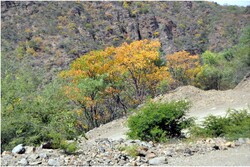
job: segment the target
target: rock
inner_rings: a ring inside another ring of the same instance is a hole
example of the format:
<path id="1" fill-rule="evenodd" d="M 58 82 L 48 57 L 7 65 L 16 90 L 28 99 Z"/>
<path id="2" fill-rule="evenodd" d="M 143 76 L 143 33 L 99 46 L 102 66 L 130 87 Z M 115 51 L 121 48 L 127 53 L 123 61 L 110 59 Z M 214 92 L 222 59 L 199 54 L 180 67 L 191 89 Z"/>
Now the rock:
<path id="1" fill-rule="evenodd" d="M 149 162 L 148 161 L 145 157 L 141 157 L 141 158 L 140 162 L 145 163 Z"/>
<path id="2" fill-rule="evenodd" d="M 119 159 L 126 161 L 129 159 L 126 155 L 121 155 L 123 154 L 119 155 Z"/>
<path id="3" fill-rule="evenodd" d="M 121 144 L 122 143 L 125 141 L 123 138 L 121 138 L 116 141 Z"/>
<path id="4" fill-rule="evenodd" d="M 250 139 L 248 138 L 239 138 L 239 139 L 235 141 L 235 145 L 239 146 L 238 145 L 246 144 L 250 144 Z"/>
<path id="5" fill-rule="evenodd" d="M 179 153 L 183 153 L 184 151 L 184 150 L 183 146 L 177 146 L 175 149 L 176 152 Z"/>
<path id="6" fill-rule="evenodd" d="M 30 154 L 29 157 L 30 161 L 31 159 L 32 161 L 37 159 L 41 157 L 37 154 Z"/>
<path id="7" fill-rule="evenodd" d="M 132 161 L 130 165 L 131 166 L 137 166 L 137 165 L 136 161 Z"/>
<path id="8" fill-rule="evenodd" d="M 3 151 L 2 156 L 6 155 L 10 155 L 13 154 L 9 151 Z"/>
<path id="9" fill-rule="evenodd" d="M 1 159 L 1 166 L 8 166 L 9 165 L 8 161 L 3 161 L 3 159 Z"/>
<path id="10" fill-rule="evenodd" d="M 235 144 L 232 142 L 228 142 L 224 144 L 226 145 L 224 146 L 229 147 L 233 147 L 231 148 L 235 147 Z"/>
<path id="11" fill-rule="evenodd" d="M 104 153 L 106 151 L 104 147 L 99 147 L 98 150 L 100 153 Z"/>
<path id="12" fill-rule="evenodd" d="M 239 139 L 235 141 L 235 145 L 238 146 L 239 146 L 245 143 L 245 140 L 243 138 L 239 138 Z"/>
<path id="13" fill-rule="evenodd" d="M 26 146 L 25 149 L 25 151 L 26 149 L 25 154 L 29 154 L 32 153 L 36 151 L 36 147 Z"/>
<path id="14" fill-rule="evenodd" d="M 10 164 L 13 162 L 13 158 L 14 158 L 11 154 L 7 154 L 3 156 L 2 154 L 1 159 L 1 166 L 8 166 L 6 165 L 10 166 L 14 166 L 14 164 Z"/>
<path id="15" fill-rule="evenodd" d="M 167 160 L 166 157 L 155 157 L 157 158 L 150 159 L 149 162 L 150 165 L 156 165 L 167 164 Z"/>
<path id="16" fill-rule="evenodd" d="M 28 165 L 28 162 L 26 158 L 22 158 L 21 160 L 17 162 L 19 165 L 23 165 L 24 166 Z"/>
<path id="17" fill-rule="evenodd" d="M 215 150 L 220 150 L 220 147 L 216 145 L 215 144 L 212 148 Z"/>
<path id="18" fill-rule="evenodd" d="M 119 160 L 118 164 L 122 166 L 124 166 L 126 163 L 126 161 L 122 159 L 120 160 Z"/>
<path id="19" fill-rule="evenodd" d="M 52 149 L 52 142 L 48 142 L 43 144 L 42 143 L 41 148 L 46 149 Z"/>
<path id="20" fill-rule="evenodd" d="M 250 139 L 249 138 L 245 138 L 245 140 L 246 144 L 250 144 Z"/>
<path id="21" fill-rule="evenodd" d="M 147 159 L 151 159 L 156 157 L 156 154 L 152 153 L 148 153 L 145 158 Z"/>
<path id="22" fill-rule="evenodd" d="M 32 162 L 28 164 L 31 166 L 36 166 L 43 163 L 41 162 L 43 161 L 35 161 L 37 162 Z"/>
<path id="23" fill-rule="evenodd" d="M 58 159 L 49 159 L 48 161 L 48 165 L 51 166 L 60 166 L 60 163 Z"/>
<path id="24" fill-rule="evenodd" d="M 240 143 L 237 139 L 234 143 L 235 143 L 235 146 L 239 146 L 242 145 L 241 142 Z"/>
<path id="25" fill-rule="evenodd" d="M 164 151 L 164 154 L 167 156 L 172 157 L 174 153 L 172 149 L 167 149 L 169 150 Z"/>
<path id="26" fill-rule="evenodd" d="M 143 142 L 139 142 L 140 146 L 144 146 L 148 148 L 152 148 L 153 146 L 153 145 L 147 142 L 141 141 Z"/>
<path id="27" fill-rule="evenodd" d="M 39 157 L 43 159 L 47 158 L 48 157 L 46 153 L 39 153 Z"/>
<path id="28" fill-rule="evenodd" d="M 85 161 L 84 160 L 82 165 L 85 166 L 91 166 L 91 161 L 93 160 L 89 159 Z"/>
<path id="29" fill-rule="evenodd" d="M 140 162 L 141 161 L 141 157 L 139 156 L 137 156 L 136 159 L 137 162 Z"/>
<path id="30" fill-rule="evenodd" d="M 123 143 L 127 145 L 135 144 L 137 142 L 134 140 L 127 140 Z"/>
<path id="31" fill-rule="evenodd" d="M 139 156 L 141 156 L 145 157 L 147 155 L 147 151 L 143 149 L 139 149 L 138 153 L 139 151 Z"/>
<path id="32" fill-rule="evenodd" d="M 189 156 L 193 154 L 192 153 L 191 149 L 187 148 L 185 148 L 184 153 L 185 156 Z"/>
<path id="33" fill-rule="evenodd" d="M 24 149 L 23 144 L 21 144 L 17 145 L 17 146 L 13 148 L 12 153 L 22 154 L 25 153 L 25 147 Z"/>

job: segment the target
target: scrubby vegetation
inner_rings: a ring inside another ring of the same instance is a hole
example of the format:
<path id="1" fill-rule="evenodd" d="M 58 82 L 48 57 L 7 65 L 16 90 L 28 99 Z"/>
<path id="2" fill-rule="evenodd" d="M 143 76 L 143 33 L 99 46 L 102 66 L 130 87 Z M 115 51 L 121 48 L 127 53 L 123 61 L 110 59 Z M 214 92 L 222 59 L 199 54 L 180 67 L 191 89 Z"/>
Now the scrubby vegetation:
<path id="1" fill-rule="evenodd" d="M 176 102 L 162 103 L 156 102 L 158 103 L 147 103 L 144 107 L 140 109 L 133 115 L 129 117 L 128 122 L 129 131 L 127 134 L 129 138 L 134 139 L 138 139 L 146 141 L 166 142 L 169 139 L 178 137 L 179 139 L 181 136 L 181 130 L 187 129 L 189 133 L 191 139 L 199 138 L 214 137 L 224 137 L 229 140 L 235 140 L 239 138 L 250 138 L 250 114 L 249 109 L 235 110 L 237 109 L 229 109 L 226 116 L 215 116 L 211 115 L 205 118 L 205 120 L 200 124 L 194 124 L 194 118 L 185 118 L 189 107 L 189 103 L 184 101 L 178 101 Z"/>
<path id="2" fill-rule="evenodd" d="M 22 63 L 18 62 L 6 62 L 4 58 L 2 61 L 6 67 L 5 71 L 2 71 L 2 88 L 1 92 L 2 97 L 1 114 L 1 150 L 9 150 L 20 143 L 32 145 L 38 145 L 44 142 L 52 141 L 53 147 L 56 148 L 61 147 L 62 142 L 67 139 L 73 139 L 82 133 L 82 130 L 76 127 L 77 120 L 74 112 L 71 112 L 73 109 L 68 102 L 61 89 L 63 84 L 63 82 L 59 80 L 55 80 L 43 88 L 38 88 L 41 82 L 41 77 L 34 71 L 30 71 L 31 67 L 28 65 L 21 67 Z M 11 63 L 16 63 L 13 67 Z"/>
<path id="3" fill-rule="evenodd" d="M 139 145 L 132 145 L 130 146 L 121 147 L 117 148 L 121 151 L 124 151 L 129 155 L 133 157 L 135 157 L 139 155 L 139 151 L 138 151 L 140 147 Z"/>
<path id="4" fill-rule="evenodd" d="M 136 115 L 132 116 L 128 119 L 128 126 L 130 130 L 128 133 L 128 136 L 133 139 L 138 139 L 148 141 L 155 141 L 160 142 L 166 141 L 170 138 L 179 137 L 181 136 L 181 130 L 182 130 L 190 126 L 193 122 L 193 118 L 185 118 L 190 105 L 187 101 L 179 101 L 178 102 L 162 103 L 150 103 L 145 105 Z"/>
<path id="5" fill-rule="evenodd" d="M 194 126 L 191 131 L 191 134 L 196 137 L 226 137 L 227 139 L 234 140 L 240 138 L 249 138 L 250 136 L 250 114 L 249 109 L 237 110 L 233 109 L 229 109 L 226 116 L 208 116 L 202 124 L 201 126 Z"/>

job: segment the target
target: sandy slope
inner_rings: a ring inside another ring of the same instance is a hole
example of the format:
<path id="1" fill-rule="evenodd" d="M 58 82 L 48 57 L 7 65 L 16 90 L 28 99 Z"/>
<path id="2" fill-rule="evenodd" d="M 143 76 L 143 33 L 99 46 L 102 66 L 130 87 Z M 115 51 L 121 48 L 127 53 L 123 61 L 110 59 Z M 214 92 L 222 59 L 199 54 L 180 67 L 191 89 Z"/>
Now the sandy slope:
<path id="1" fill-rule="evenodd" d="M 230 108 L 239 109 L 246 108 L 250 107 L 250 76 L 244 78 L 241 83 L 233 90 L 219 91 L 214 90 L 204 91 L 199 89 L 192 86 L 185 86 L 177 88 L 176 90 L 170 93 L 156 97 L 154 100 L 157 101 L 168 101 L 175 100 L 186 99 L 192 102 L 192 106 L 189 112 L 188 116 L 196 117 L 198 121 L 202 121 L 203 118 L 211 114 L 214 115 L 225 115 L 227 110 Z M 113 139 L 126 138 L 126 133 L 128 129 L 126 126 L 126 117 L 113 121 L 102 126 L 94 129 L 90 131 L 86 134 L 88 138 L 92 141 L 98 138 L 108 138 Z"/>
<path id="2" fill-rule="evenodd" d="M 171 93 L 160 96 L 155 98 L 154 100 L 159 101 L 165 101 L 185 99 L 192 101 L 192 106 L 190 110 L 189 115 L 197 118 L 198 122 L 201 121 L 205 117 L 211 114 L 214 115 L 225 115 L 228 108 L 240 109 L 250 107 L 250 75 L 233 90 L 221 91 L 212 90 L 208 91 L 204 91 L 197 88 L 191 86 L 187 86 L 181 87 L 177 89 Z M 174 158 L 169 158 L 167 165 L 174 166 L 240 166 L 250 166 L 250 146 L 248 145 L 226 150 L 220 150 L 216 152 L 210 152 L 203 155 L 198 154 L 190 157 Z M 126 122 L 127 118 L 125 117 L 101 126 L 90 131 L 86 134 L 89 139 L 87 142 L 92 142 L 99 138 L 107 138 L 115 140 L 122 138 L 126 138 L 126 132 L 129 130 L 126 126 Z"/>

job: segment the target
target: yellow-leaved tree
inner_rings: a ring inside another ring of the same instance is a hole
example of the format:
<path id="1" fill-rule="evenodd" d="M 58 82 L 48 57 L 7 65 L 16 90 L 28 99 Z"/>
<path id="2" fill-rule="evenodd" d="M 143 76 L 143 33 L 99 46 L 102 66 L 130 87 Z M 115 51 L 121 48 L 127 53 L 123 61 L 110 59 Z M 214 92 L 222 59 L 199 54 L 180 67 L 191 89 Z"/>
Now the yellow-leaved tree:
<path id="1" fill-rule="evenodd" d="M 153 97 L 156 93 L 156 89 L 159 83 L 164 80 L 171 80 L 170 74 L 167 70 L 167 66 L 162 66 L 160 67 L 155 64 L 160 59 L 159 50 L 160 46 L 160 42 L 156 41 L 144 40 L 139 41 L 135 41 L 130 44 L 125 43 L 120 46 L 116 48 L 115 54 L 115 58 L 114 69 L 120 72 L 121 79 L 133 88 L 134 95 L 135 99 L 142 102 L 149 91 Z"/>
<path id="2" fill-rule="evenodd" d="M 174 80 L 178 82 L 178 86 L 179 84 L 184 85 L 189 85 L 187 84 L 194 85 L 195 83 L 195 79 L 198 73 L 201 72 L 202 68 L 201 64 L 200 63 L 200 59 L 198 55 L 192 55 L 189 53 L 185 51 L 179 51 L 181 52 L 177 52 L 171 55 L 167 55 L 166 57 L 167 61 L 167 66 Z"/>
<path id="3" fill-rule="evenodd" d="M 101 123 L 112 120 L 120 116 L 126 112 L 128 108 L 133 107 L 139 104 L 148 96 L 155 96 L 156 94 L 157 88 L 162 81 L 170 82 L 171 78 L 166 66 L 159 66 L 156 62 L 160 60 L 159 50 L 160 44 L 158 41 L 143 40 L 139 41 L 135 41 L 129 44 L 125 43 L 118 47 L 109 47 L 103 50 L 97 51 L 92 51 L 75 60 L 71 65 L 69 70 L 64 71 L 59 75 L 70 82 L 66 88 L 65 86 L 65 92 L 69 98 L 81 107 L 91 129 L 92 128 L 97 126 Z"/>

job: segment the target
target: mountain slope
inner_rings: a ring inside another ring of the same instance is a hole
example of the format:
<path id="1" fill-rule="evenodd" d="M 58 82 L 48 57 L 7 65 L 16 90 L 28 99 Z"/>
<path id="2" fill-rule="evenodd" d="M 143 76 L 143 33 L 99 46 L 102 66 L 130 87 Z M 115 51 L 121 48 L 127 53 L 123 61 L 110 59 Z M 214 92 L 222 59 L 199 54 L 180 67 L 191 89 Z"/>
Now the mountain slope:
<path id="1" fill-rule="evenodd" d="M 209 2 L 123 2 L 21 2 L 7 1 L 1 3 L 1 31 L 3 58 L 8 59 L 15 57 L 22 58 L 28 56 L 34 68 L 41 68 L 45 69 L 51 78 L 55 72 L 68 68 L 71 61 L 89 51 L 104 48 L 112 45 L 117 46 L 124 42 L 129 42 L 142 39 L 159 39 L 162 45 L 161 52 L 163 56 L 177 51 L 184 50 L 194 53 L 201 53 L 207 50 L 220 51 L 237 44 L 243 28 L 247 26 L 249 22 L 249 8 L 230 6 L 222 6 Z"/>

